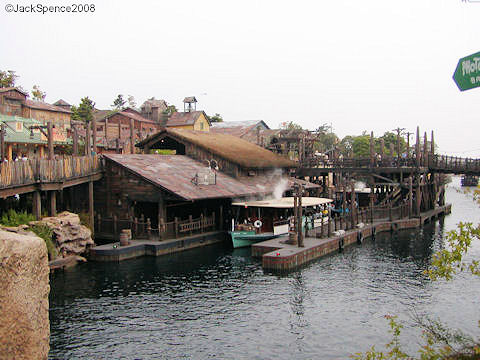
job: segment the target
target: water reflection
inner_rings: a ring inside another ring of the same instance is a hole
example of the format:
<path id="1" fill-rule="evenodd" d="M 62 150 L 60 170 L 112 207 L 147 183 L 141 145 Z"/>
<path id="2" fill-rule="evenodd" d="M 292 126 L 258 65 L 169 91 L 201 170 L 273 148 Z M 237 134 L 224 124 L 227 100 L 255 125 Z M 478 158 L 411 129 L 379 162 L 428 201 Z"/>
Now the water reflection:
<path id="1" fill-rule="evenodd" d="M 347 358 L 351 353 L 368 348 L 373 343 L 385 343 L 389 339 L 384 314 L 397 314 L 406 322 L 413 307 L 417 312 L 438 314 L 455 324 L 475 328 L 475 319 L 480 317 L 476 296 L 480 290 L 480 284 L 461 277 L 449 283 L 432 283 L 423 273 L 430 263 L 432 253 L 442 247 L 444 232 L 453 228 L 458 221 L 480 217 L 473 203 L 461 194 L 450 191 L 449 195 L 455 203 L 454 213 L 443 222 L 428 225 L 421 229 L 390 234 L 378 234 L 376 241 L 366 240 L 362 246 L 352 245 L 340 254 L 333 254 L 311 264 L 297 272 L 282 276 L 263 273 L 260 261 L 250 258 L 249 248 L 232 250 L 229 246 L 212 246 L 166 257 L 148 257 L 117 263 L 87 263 L 51 277 L 50 313 L 51 325 L 51 358 L 227 358 L 330 359 Z M 403 333 L 413 349 L 419 334 L 413 329 L 406 327 Z"/>

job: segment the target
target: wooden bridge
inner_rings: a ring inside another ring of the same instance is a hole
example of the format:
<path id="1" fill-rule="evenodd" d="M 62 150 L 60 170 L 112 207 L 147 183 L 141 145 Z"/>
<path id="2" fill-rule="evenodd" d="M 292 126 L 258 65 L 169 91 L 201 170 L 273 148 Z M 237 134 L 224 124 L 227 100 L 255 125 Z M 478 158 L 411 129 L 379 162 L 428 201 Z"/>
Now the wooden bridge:
<path id="1" fill-rule="evenodd" d="M 417 171 L 422 173 L 431 172 L 450 174 L 463 174 L 480 176 L 480 159 L 463 158 L 444 155 L 431 155 L 418 161 L 415 157 L 404 158 L 388 157 L 381 159 L 367 157 L 359 158 L 335 158 L 330 160 L 320 159 L 303 163 L 295 173 L 299 176 L 320 176 L 339 171 L 346 172 L 369 173 L 408 173 Z"/>
<path id="2" fill-rule="evenodd" d="M 95 155 L 91 156 L 67 156 L 52 160 L 42 159 L 11 161 L 0 163 L 0 198 L 4 198 L 18 194 L 33 193 L 33 211 L 38 220 L 41 215 L 41 191 L 48 191 L 50 199 L 50 212 L 53 216 L 56 212 L 56 192 L 65 188 L 86 183 L 89 183 L 89 207 L 91 211 L 91 221 L 93 225 L 93 181 L 99 180 L 102 176 L 102 162 L 100 156 Z"/>

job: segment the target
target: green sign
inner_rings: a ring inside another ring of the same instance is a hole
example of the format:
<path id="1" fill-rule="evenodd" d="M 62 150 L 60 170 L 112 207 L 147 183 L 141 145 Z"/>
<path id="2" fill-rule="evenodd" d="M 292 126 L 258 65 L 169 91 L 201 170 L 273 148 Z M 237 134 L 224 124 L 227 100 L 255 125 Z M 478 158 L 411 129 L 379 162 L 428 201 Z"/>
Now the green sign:
<path id="1" fill-rule="evenodd" d="M 480 87 L 480 52 L 470 55 L 459 60 L 455 71 L 453 77 L 454 80 L 459 89 L 462 91 L 478 87 Z"/>

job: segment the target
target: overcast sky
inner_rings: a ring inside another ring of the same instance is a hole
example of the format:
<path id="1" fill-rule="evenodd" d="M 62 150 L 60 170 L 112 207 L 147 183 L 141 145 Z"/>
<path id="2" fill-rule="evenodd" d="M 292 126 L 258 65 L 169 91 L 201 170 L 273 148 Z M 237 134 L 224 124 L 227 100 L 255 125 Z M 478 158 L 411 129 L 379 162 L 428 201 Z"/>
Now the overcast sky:
<path id="1" fill-rule="evenodd" d="M 480 157 L 480 88 L 460 92 L 451 78 L 460 58 L 480 51 L 480 2 L 456 0 L 392 0 L 272 1 L 263 0 L 221 1 L 200 0 L 142 1 L 82 1 L 96 5 L 93 13 L 24 14 L 5 11 L 7 5 L 29 5 L 35 1 L 0 0 L 0 70 L 17 70 L 19 85 L 30 91 L 35 83 L 48 93 L 45 101 L 53 103 L 60 98 L 77 105 L 81 97 L 88 96 L 96 102 L 98 108 L 109 108 L 117 94 L 133 95 L 139 105 L 152 95 L 182 108 L 184 96 L 197 96 L 199 108 L 210 114 L 220 113 L 226 121 L 263 119 L 271 127 L 277 127 L 281 122 L 294 121 L 306 128 L 313 129 L 324 123 L 332 124 L 334 130 L 340 137 L 373 130 L 378 136 L 399 126 L 413 132 L 418 124 L 423 132 L 433 130 L 441 152 L 459 156 Z M 59 2 L 45 0 L 39 3 L 45 6 L 75 4 L 75 0 Z"/>

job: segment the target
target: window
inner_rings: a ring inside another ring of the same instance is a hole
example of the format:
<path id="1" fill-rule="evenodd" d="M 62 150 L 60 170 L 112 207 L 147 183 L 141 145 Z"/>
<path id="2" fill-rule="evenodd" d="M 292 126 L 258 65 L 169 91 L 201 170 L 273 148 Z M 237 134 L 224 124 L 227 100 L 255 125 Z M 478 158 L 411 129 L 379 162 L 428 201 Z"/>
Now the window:
<path id="1" fill-rule="evenodd" d="M 19 132 L 23 131 L 23 123 L 21 122 L 16 122 L 16 131 Z"/>
<path id="2" fill-rule="evenodd" d="M 204 124 L 202 121 L 200 124 L 200 130 L 204 130 Z"/>

